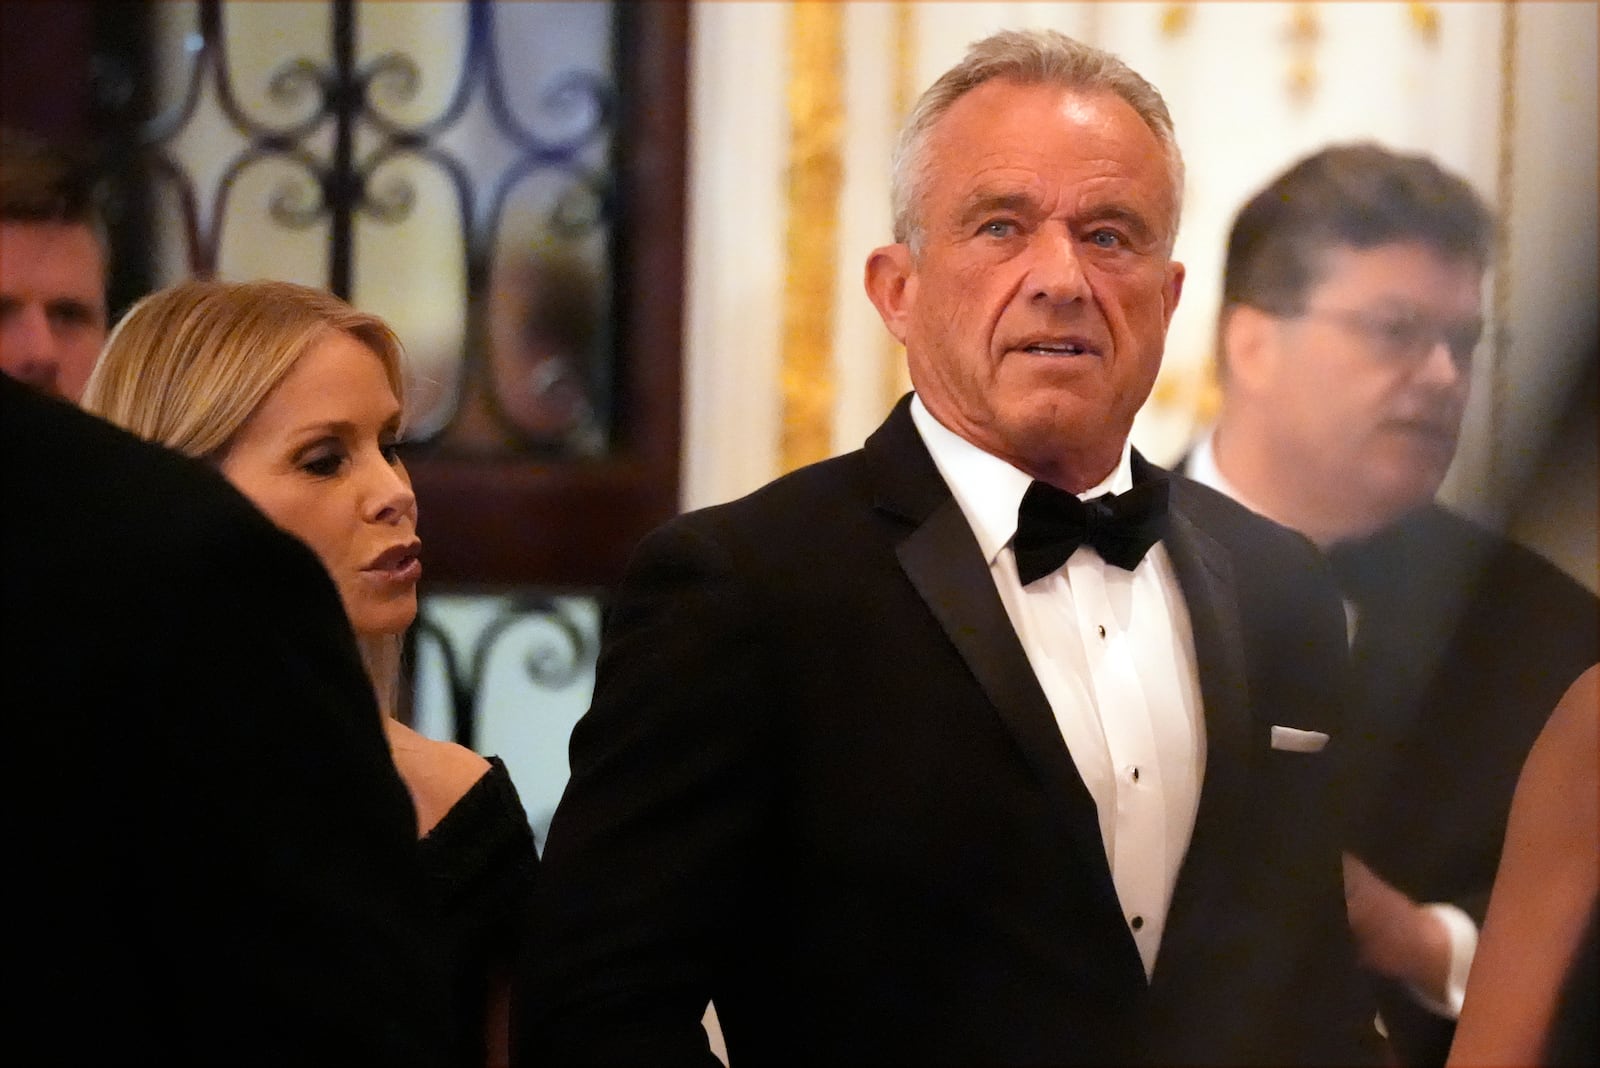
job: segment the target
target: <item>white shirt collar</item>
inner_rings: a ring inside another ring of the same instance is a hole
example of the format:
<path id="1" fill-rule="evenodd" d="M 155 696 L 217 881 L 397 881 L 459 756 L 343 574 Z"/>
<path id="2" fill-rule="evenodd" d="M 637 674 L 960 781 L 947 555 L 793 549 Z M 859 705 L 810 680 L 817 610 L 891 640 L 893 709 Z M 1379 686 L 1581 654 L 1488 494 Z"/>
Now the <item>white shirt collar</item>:
<path id="1" fill-rule="evenodd" d="M 1224 475 L 1217 463 L 1214 442 L 1215 430 L 1213 426 L 1193 445 L 1187 462 L 1185 473 L 1188 477 L 1221 493 L 1254 512 L 1265 515 L 1263 510 L 1239 491 L 1237 487 Z"/>
<path id="2" fill-rule="evenodd" d="M 1270 518 L 1265 511 L 1239 492 L 1236 486 L 1223 475 L 1216 461 L 1214 442 L 1215 427 L 1202 436 L 1191 450 L 1186 466 L 1185 474 L 1192 479 L 1229 497 L 1237 503 L 1262 516 Z M 1353 643 L 1359 619 L 1359 609 L 1351 598 L 1343 597 L 1347 635 L 1347 639 Z"/>
<path id="3" fill-rule="evenodd" d="M 986 452 L 944 426 L 931 414 L 919 397 L 914 395 L 910 407 L 912 419 L 923 441 L 971 527 L 988 564 L 992 564 L 1016 532 L 1019 503 L 1034 479 L 1005 461 Z M 1117 466 L 1105 480 L 1078 496 L 1082 500 L 1110 492 L 1119 493 L 1132 488 L 1130 445 L 1125 440 Z"/>

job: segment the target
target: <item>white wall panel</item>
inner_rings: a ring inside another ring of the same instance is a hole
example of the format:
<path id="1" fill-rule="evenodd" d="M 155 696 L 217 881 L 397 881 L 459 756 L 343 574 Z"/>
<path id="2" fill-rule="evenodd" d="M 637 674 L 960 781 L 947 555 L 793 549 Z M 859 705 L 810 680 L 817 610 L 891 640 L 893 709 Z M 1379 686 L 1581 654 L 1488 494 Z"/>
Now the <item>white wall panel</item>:
<path id="1" fill-rule="evenodd" d="M 779 403 L 777 380 L 783 289 L 784 189 L 788 126 L 786 102 L 788 4 L 774 2 L 696 3 L 691 56 L 688 235 L 683 502 L 687 508 L 727 499 L 763 484 L 776 471 Z"/>

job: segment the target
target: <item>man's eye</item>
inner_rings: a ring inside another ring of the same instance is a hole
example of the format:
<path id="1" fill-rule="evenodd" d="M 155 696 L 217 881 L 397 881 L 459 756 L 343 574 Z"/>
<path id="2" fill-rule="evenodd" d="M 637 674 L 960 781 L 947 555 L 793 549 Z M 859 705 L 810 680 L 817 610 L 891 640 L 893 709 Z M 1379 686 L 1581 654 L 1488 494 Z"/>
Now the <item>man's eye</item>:
<path id="1" fill-rule="evenodd" d="M 1379 324 L 1380 335 L 1390 344 L 1403 348 L 1409 348 L 1425 340 L 1427 329 L 1416 322 L 1402 319 L 1384 321 Z"/>
<path id="2" fill-rule="evenodd" d="M 1005 219 L 995 219 L 984 222 L 980 228 L 980 232 L 989 236 L 1000 237 L 1010 236 L 1016 232 L 1017 228 L 1013 221 Z"/>
<path id="3" fill-rule="evenodd" d="M 1115 230 L 1105 228 L 1101 228 L 1090 232 L 1089 237 L 1090 242 L 1100 249 L 1115 249 L 1123 246 L 1125 242 L 1121 234 Z"/>
<path id="4" fill-rule="evenodd" d="M 1446 332 L 1446 342 L 1455 358 L 1464 364 L 1470 360 L 1481 339 L 1482 326 L 1474 325 L 1454 328 Z"/>
<path id="5" fill-rule="evenodd" d="M 83 305 L 75 303 L 49 304 L 48 314 L 51 319 L 60 324 L 70 326 L 79 326 L 86 325 L 92 322 L 94 317 L 90 309 Z"/>

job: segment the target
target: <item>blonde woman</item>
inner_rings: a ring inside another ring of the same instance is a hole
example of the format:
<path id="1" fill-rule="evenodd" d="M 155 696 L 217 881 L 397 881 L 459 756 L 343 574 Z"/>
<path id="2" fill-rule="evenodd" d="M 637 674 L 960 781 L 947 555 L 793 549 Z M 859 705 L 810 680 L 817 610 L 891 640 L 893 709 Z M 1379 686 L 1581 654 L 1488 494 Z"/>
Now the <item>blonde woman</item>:
<path id="1" fill-rule="evenodd" d="M 474 1063 L 505 1060 L 504 981 L 521 902 L 538 864 L 526 815 L 503 765 L 455 744 L 426 739 L 393 718 L 402 636 L 416 616 L 422 544 L 417 535 L 417 502 L 396 447 L 404 417 L 401 344 L 385 322 L 319 290 L 281 282 L 230 283 L 194 280 L 158 292 L 137 303 L 115 328 L 85 390 L 83 407 L 142 436 L 213 465 L 279 527 L 300 538 L 316 553 L 335 582 L 378 698 L 392 755 L 416 808 L 423 866 L 452 932 L 451 958 L 464 1044 Z"/>

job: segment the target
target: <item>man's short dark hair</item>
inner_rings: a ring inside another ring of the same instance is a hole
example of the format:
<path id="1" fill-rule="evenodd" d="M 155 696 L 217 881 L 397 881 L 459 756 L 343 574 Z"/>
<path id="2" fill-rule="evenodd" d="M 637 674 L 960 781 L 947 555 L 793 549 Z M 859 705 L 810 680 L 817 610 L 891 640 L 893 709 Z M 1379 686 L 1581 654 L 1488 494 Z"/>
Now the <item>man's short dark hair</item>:
<path id="1" fill-rule="evenodd" d="M 88 225 L 105 248 L 105 226 L 101 208 L 98 170 L 85 154 L 53 144 L 21 131 L 0 130 L 0 221 L 75 224 Z"/>
<path id="2" fill-rule="evenodd" d="M 1243 303 L 1280 316 L 1303 312 L 1305 298 L 1321 276 L 1323 254 L 1336 247 L 1363 249 L 1399 242 L 1419 242 L 1448 260 L 1488 267 L 1495 221 L 1480 195 L 1463 179 L 1450 173 L 1426 156 L 1401 154 L 1371 143 L 1330 146 L 1296 163 L 1258 193 L 1239 211 L 1229 235 L 1223 282 L 1223 308 Z"/>

